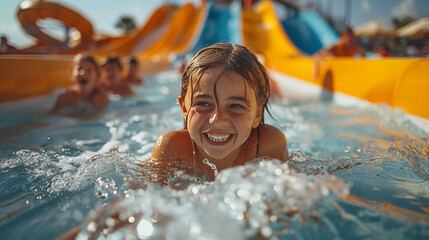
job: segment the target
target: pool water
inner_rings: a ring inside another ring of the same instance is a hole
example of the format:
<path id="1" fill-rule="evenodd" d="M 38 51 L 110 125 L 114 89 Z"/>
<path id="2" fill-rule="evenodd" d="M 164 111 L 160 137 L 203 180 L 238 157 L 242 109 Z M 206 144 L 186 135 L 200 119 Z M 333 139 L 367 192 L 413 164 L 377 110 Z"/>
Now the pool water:
<path id="1" fill-rule="evenodd" d="M 57 115 L 46 115 L 59 92 L 43 97 L 0 104 L 0 234 L 3 239 L 54 239 L 76 226 L 81 226 L 80 239 L 96 238 L 121 239 L 242 239 L 260 238 L 281 239 L 429 239 L 429 126 L 428 121 L 408 115 L 399 109 L 392 109 L 385 105 L 376 105 L 338 94 L 329 101 L 320 100 L 319 90 L 313 86 L 303 84 L 273 72 L 273 77 L 279 81 L 285 97 L 272 99 L 270 109 L 275 119 L 266 116 L 266 122 L 275 126 L 285 133 L 292 158 L 288 164 L 266 159 L 256 159 L 248 165 L 223 171 L 213 183 L 203 174 L 196 172 L 188 173 L 172 163 L 170 171 L 156 172 L 147 160 L 158 136 L 166 131 L 183 128 L 182 114 L 177 102 L 179 91 L 180 77 L 175 71 L 168 71 L 147 78 L 145 87 L 135 87 L 136 95 L 126 98 L 111 96 L 111 105 L 99 112 L 80 112 L 69 109 Z M 169 180 L 169 187 L 164 187 L 144 183 L 164 174 Z"/>

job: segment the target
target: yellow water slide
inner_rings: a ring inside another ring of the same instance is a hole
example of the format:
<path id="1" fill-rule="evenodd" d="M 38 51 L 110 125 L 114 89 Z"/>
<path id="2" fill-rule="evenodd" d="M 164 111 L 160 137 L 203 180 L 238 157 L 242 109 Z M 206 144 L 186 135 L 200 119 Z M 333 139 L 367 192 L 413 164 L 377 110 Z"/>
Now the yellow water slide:
<path id="1" fill-rule="evenodd" d="M 192 46 L 192 44 L 198 36 L 198 31 L 200 31 L 204 22 L 206 16 L 206 12 L 203 4 L 197 7 L 190 3 L 186 3 L 180 8 L 173 17 L 169 24 L 168 28 L 163 36 L 156 41 L 148 48 L 137 55 L 138 59 L 145 61 L 149 60 L 155 62 L 169 62 L 171 63 L 175 56 L 185 54 Z"/>
<path id="2" fill-rule="evenodd" d="M 263 54 L 266 60 L 273 60 L 277 58 L 284 58 L 301 56 L 300 52 L 291 42 L 277 18 L 273 9 L 272 3 L 269 1 L 263 1 L 251 9 L 247 8 L 243 9 L 242 17 L 243 19 L 243 34 L 244 36 L 243 43 L 259 53 Z M 272 66 L 273 62 L 266 63 L 270 66 Z"/>
<path id="3" fill-rule="evenodd" d="M 310 80 L 311 82 L 323 86 L 329 75 L 332 80 L 333 90 L 340 92 L 375 103 L 386 103 L 393 107 L 398 107 L 403 108 L 408 113 L 429 119 L 429 109 L 428 105 L 429 101 L 429 81 L 427 81 L 429 74 L 429 59 L 413 58 L 390 58 L 374 59 L 334 58 L 324 61 L 320 69 L 319 77 Z"/>
<path id="4" fill-rule="evenodd" d="M 71 68 L 72 56 L 68 55 L 46 55 L 42 56 L 34 55 L 0 55 L 0 70 L 1 74 L 0 79 L 0 102 L 26 98 L 48 94 L 57 88 L 70 86 L 73 82 L 71 80 Z"/>
<path id="5" fill-rule="evenodd" d="M 245 44 L 257 52 L 264 55 L 266 64 L 268 68 L 302 80 L 322 86 L 326 86 L 327 81 L 331 81 L 333 90 L 375 103 L 386 103 L 394 107 L 400 107 L 409 113 L 429 119 L 429 93 L 429 81 L 425 80 L 429 74 L 429 60 L 416 58 L 388 58 L 372 59 L 364 58 L 360 59 L 352 58 L 334 58 L 325 60 L 321 66 L 316 78 L 314 72 L 314 62 L 312 58 L 301 53 L 288 37 L 275 12 L 273 3 L 267 0 L 263 0 L 253 8 L 243 10 L 243 40 Z"/>
<path id="6" fill-rule="evenodd" d="M 274 7 L 272 1 L 262 1 L 252 8 L 243 9 L 242 17 L 243 19 L 243 40 L 244 44 L 252 49 L 257 53 L 263 55 L 265 60 L 265 64 L 268 69 L 277 71 L 302 80 L 312 81 L 313 77 L 312 71 L 313 59 L 310 57 L 306 56 L 292 43 L 275 13 Z"/>
<path id="7" fill-rule="evenodd" d="M 429 59 L 420 59 L 409 65 L 409 66 L 404 72 L 401 77 L 400 81 L 396 82 L 394 89 L 393 94 L 391 105 L 395 107 L 402 107 L 406 111 L 422 117 L 429 118 Z"/>
<path id="8" fill-rule="evenodd" d="M 143 27 L 133 32 L 129 38 L 125 41 L 120 42 L 119 44 L 114 42 L 111 44 L 106 44 L 92 52 L 96 55 L 104 55 L 112 53 L 123 55 L 133 55 L 143 51 L 147 48 L 152 44 L 165 33 L 172 18 L 176 12 L 177 8 L 176 6 L 170 4 L 166 4 L 161 6 L 153 12 L 146 22 Z"/>

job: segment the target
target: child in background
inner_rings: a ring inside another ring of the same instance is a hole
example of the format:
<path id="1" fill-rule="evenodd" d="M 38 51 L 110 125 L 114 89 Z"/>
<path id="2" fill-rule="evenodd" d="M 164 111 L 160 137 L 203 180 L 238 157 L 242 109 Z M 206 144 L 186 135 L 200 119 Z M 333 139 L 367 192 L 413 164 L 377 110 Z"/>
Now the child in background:
<path id="1" fill-rule="evenodd" d="M 350 27 L 345 27 L 342 31 L 340 38 L 337 43 L 332 45 L 328 47 L 323 48 L 317 52 L 313 56 L 314 61 L 313 72 L 313 77 L 317 78 L 319 74 L 319 69 L 322 62 L 326 59 L 334 57 L 353 57 L 359 55 L 364 58 L 366 55 L 365 49 L 364 49 L 356 42 L 356 38 L 353 31 Z"/>
<path id="2" fill-rule="evenodd" d="M 158 139 L 153 150 L 151 158 L 158 166 L 165 165 L 173 161 L 185 161 L 192 164 L 206 173 L 213 178 L 215 177 L 214 166 L 217 171 L 244 164 L 248 161 L 258 157 L 267 157 L 279 159 L 285 161 L 288 157 L 286 139 L 283 133 L 275 127 L 264 124 L 264 114 L 270 95 L 269 77 L 267 71 L 250 50 L 243 46 L 231 44 L 216 44 L 200 51 L 188 64 L 182 76 L 181 91 L 178 101 L 182 109 L 185 123 L 184 129 L 164 133 Z"/>
<path id="3" fill-rule="evenodd" d="M 8 38 L 5 36 L 1 36 L 0 54 L 4 53 L 5 54 L 15 54 L 20 52 L 13 46 L 8 43 Z"/>
<path id="4" fill-rule="evenodd" d="M 103 73 L 105 80 L 103 83 L 103 87 L 107 90 L 112 93 L 121 95 L 128 96 L 132 95 L 134 93 L 132 89 L 127 82 L 123 81 L 122 76 L 122 65 L 119 58 L 116 56 L 111 56 L 107 58 L 106 62 L 102 65 Z"/>
<path id="5" fill-rule="evenodd" d="M 57 112 L 66 106 L 78 107 L 84 107 L 89 106 L 95 109 L 100 109 L 108 105 L 109 101 L 107 92 L 99 86 L 100 71 L 97 63 L 91 55 L 79 54 L 74 57 L 73 77 L 77 85 L 59 96 L 51 112 L 52 113 Z"/>
<path id="6" fill-rule="evenodd" d="M 130 57 L 128 61 L 128 69 L 127 75 L 124 79 L 125 82 L 136 85 L 143 85 L 144 83 L 144 79 L 138 76 L 138 70 L 139 64 L 137 60 L 133 57 Z"/>

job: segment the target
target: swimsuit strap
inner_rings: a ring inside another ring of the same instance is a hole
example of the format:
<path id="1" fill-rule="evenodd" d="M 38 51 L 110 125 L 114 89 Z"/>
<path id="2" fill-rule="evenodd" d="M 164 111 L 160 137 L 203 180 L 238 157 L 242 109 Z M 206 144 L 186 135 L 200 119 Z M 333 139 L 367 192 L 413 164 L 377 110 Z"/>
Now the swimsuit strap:
<path id="1" fill-rule="evenodd" d="M 257 159 L 259 156 L 259 139 L 260 135 L 259 130 L 259 125 L 257 128 L 257 140 L 256 155 Z"/>

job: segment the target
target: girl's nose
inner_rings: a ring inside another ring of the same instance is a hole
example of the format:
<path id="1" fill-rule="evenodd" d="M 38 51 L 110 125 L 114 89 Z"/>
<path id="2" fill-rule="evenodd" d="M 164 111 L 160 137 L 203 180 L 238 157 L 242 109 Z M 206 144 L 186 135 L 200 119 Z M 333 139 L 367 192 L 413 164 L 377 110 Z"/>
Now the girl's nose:
<path id="1" fill-rule="evenodd" d="M 212 124 L 216 121 L 217 117 L 217 111 L 210 117 L 209 122 L 211 124 Z"/>
<path id="2" fill-rule="evenodd" d="M 226 121 L 227 115 L 226 113 L 221 110 L 217 109 L 214 112 L 213 110 L 213 114 L 211 117 L 210 116 L 209 123 L 212 124 L 216 122 L 222 122 Z"/>

